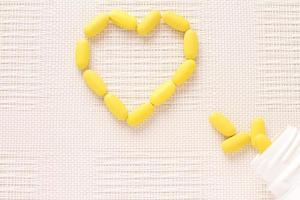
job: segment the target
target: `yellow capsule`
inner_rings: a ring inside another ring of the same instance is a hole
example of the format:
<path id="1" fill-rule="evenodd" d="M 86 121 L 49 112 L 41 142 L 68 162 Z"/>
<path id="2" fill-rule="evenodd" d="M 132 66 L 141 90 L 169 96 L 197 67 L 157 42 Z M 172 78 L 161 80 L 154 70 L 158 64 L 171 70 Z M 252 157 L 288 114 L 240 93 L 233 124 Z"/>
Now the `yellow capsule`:
<path id="1" fill-rule="evenodd" d="M 251 142 L 254 147 L 255 145 L 255 141 L 254 139 L 257 135 L 262 134 L 266 135 L 265 123 L 263 118 L 259 117 L 258 117 L 254 119 L 251 124 Z"/>
<path id="2" fill-rule="evenodd" d="M 258 153 L 263 153 L 272 143 L 270 139 L 266 136 L 268 135 L 261 134 L 259 135 L 257 135 L 254 139 L 255 148 L 260 152 Z"/>
<path id="3" fill-rule="evenodd" d="M 121 10 L 115 9 L 116 10 L 112 10 L 109 14 L 110 19 L 113 23 L 114 24 L 124 29 L 129 30 L 135 30 L 137 25 L 137 23 L 136 18 Z"/>
<path id="4" fill-rule="evenodd" d="M 150 98 L 150 101 L 153 105 L 158 106 L 162 104 L 170 98 L 174 93 L 176 89 L 176 88 L 175 84 L 171 81 L 167 81 L 156 88 L 153 92 Z"/>
<path id="5" fill-rule="evenodd" d="M 197 34 L 196 32 L 192 30 L 189 30 L 185 32 L 184 37 L 184 54 L 186 59 L 195 59 L 198 53 L 198 39 Z"/>
<path id="6" fill-rule="evenodd" d="M 108 93 L 104 98 L 104 102 L 108 109 L 117 119 L 122 120 L 126 120 L 128 116 L 128 111 L 127 109 L 120 99 L 116 96 L 110 93 Z"/>
<path id="7" fill-rule="evenodd" d="M 194 60 L 186 60 L 180 65 L 174 74 L 172 78 L 172 81 L 176 84 L 174 85 L 178 86 L 182 84 L 187 80 L 188 80 L 194 71 L 196 67 L 196 64 Z"/>
<path id="8" fill-rule="evenodd" d="M 128 125 L 132 126 L 136 126 L 140 124 L 145 121 L 145 120 L 151 116 L 154 110 L 154 106 L 150 103 L 145 103 L 147 104 L 143 104 L 134 109 L 131 113 L 129 113 L 127 120 Z"/>
<path id="9" fill-rule="evenodd" d="M 87 24 L 84 29 L 84 32 L 87 37 L 91 37 L 96 36 L 96 35 L 104 30 L 108 24 L 109 20 L 109 16 L 104 14 L 99 14 L 101 15 L 96 16 L 92 21 Z"/>
<path id="10" fill-rule="evenodd" d="M 161 15 L 159 11 L 152 11 L 146 16 L 144 18 L 141 22 L 137 27 L 137 32 L 138 34 L 143 36 L 148 34 L 149 33 L 159 24 L 161 17 Z"/>
<path id="11" fill-rule="evenodd" d="M 89 64 L 90 50 L 88 41 L 86 39 L 82 39 L 78 41 L 76 47 L 75 58 L 76 64 L 79 70 L 83 70 L 87 68 Z"/>
<path id="12" fill-rule="evenodd" d="M 188 30 L 190 26 L 188 21 L 182 16 L 179 15 L 174 12 L 170 11 L 168 11 L 163 13 L 162 17 L 165 23 L 167 24 L 174 29 L 178 31 L 184 32 Z"/>
<path id="13" fill-rule="evenodd" d="M 211 114 L 209 118 L 209 121 L 214 128 L 219 132 L 225 136 L 228 137 L 230 137 L 236 134 L 236 129 L 232 122 L 221 113 L 215 112 L 211 113 Z"/>
<path id="14" fill-rule="evenodd" d="M 87 85 L 95 94 L 99 96 L 103 96 L 107 93 L 107 89 L 106 85 L 101 77 L 94 71 L 90 70 L 85 70 L 83 74 L 83 78 L 85 81 Z"/>
<path id="15" fill-rule="evenodd" d="M 236 152 L 242 149 L 245 145 L 249 144 L 251 139 L 250 140 L 250 135 L 247 133 L 241 133 L 227 139 L 223 142 L 221 146 L 223 150 L 225 153 L 229 153 Z"/>

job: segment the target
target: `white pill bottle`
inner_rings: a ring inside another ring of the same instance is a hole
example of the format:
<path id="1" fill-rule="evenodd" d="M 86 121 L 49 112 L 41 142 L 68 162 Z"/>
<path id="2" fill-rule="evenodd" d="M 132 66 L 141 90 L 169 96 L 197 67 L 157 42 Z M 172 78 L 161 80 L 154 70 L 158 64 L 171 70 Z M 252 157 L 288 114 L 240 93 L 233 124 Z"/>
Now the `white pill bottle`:
<path id="1" fill-rule="evenodd" d="M 277 137 L 273 143 L 264 153 L 257 156 L 251 163 L 251 165 L 254 169 L 257 175 L 259 175 L 265 182 L 266 180 L 268 190 L 274 194 L 275 199 L 280 200 L 300 200 L 300 131 L 296 128 L 289 126 L 284 132 Z"/>

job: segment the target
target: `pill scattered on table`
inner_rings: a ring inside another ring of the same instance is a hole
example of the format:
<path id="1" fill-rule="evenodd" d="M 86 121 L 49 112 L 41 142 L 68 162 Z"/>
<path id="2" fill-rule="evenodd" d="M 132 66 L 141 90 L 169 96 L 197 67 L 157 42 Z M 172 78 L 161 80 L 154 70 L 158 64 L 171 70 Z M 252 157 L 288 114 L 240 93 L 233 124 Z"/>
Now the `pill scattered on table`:
<path id="1" fill-rule="evenodd" d="M 254 139 L 255 148 L 257 149 L 259 153 L 263 153 L 272 143 L 270 139 L 269 139 L 267 135 L 261 134 L 259 135 L 257 135 Z"/>
<path id="2" fill-rule="evenodd" d="M 266 131 L 264 119 L 261 117 L 256 117 L 258 118 L 254 118 L 251 124 L 251 142 L 254 147 L 255 145 L 255 138 L 256 136 L 261 134 L 266 135 Z"/>
<path id="3" fill-rule="evenodd" d="M 118 97 L 111 93 L 107 93 L 104 98 L 104 102 L 108 109 L 117 119 L 122 120 L 126 120 L 128 116 L 128 111 L 126 107 L 123 103 Z"/>
<path id="4" fill-rule="evenodd" d="M 240 133 L 238 134 L 233 136 L 225 140 L 221 145 L 222 148 L 225 153 L 230 153 L 239 151 L 248 144 L 249 144 L 251 140 L 250 135 L 249 133 Z"/>
<path id="5" fill-rule="evenodd" d="M 213 112 L 209 117 L 209 121 L 214 128 L 220 133 L 226 137 L 230 137 L 236 134 L 236 129 L 233 123 L 226 117 L 221 113 L 217 112 Z"/>
<path id="6" fill-rule="evenodd" d="M 88 68 L 90 57 L 90 49 L 88 41 L 86 39 L 82 39 L 78 41 L 76 47 L 75 58 L 76 64 L 79 70 L 84 70 Z"/>
<path id="7" fill-rule="evenodd" d="M 148 34 L 153 31 L 154 28 L 159 24 L 161 17 L 161 15 L 159 11 L 152 11 L 146 16 L 144 18 L 138 25 L 137 28 L 137 33 L 140 35 L 144 36 Z"/>
<path id="8" fill-rule="evenodd" d="M 190 29 L 191 30 L 186 31 L 184 35 L 184 54 L 186 59 L 195 59 L 198 54 L 198 40 L 197 33 L 194 31 Z"/>
<path id="9" fill-rule="evenodd" d="M 115 9 L 116 10 L 112 10 L 109 14 L 110 19 L 112 22 L 114 24 L 120 27 L 121 28 L 128 30 L 135 30 L 137 25 L 137 21 L 136 18 L 128 14 L 128 13 L 121 10 Z"/>
<path id="10" fill-rule="evenodd" d="M 194 60 L 186 60 L 180 65 L 173 75 L 172 80 L 176 86 L 180 86 L 181 85 L 189 79 L 193 73 L 196 67 L 196 64 Z"/>
<path id="11" fill-rule="evenodd" d="M 150 100 L 150 101 L 154 106 L 158 106 L 162 104 L 170 98 L 174 93 L 176 89 L 176 87 L 173 81 L 168 81 L 160 85 L 155 89 L 151 95 Z"/>
<path id="12" fill-rule="evenodd" d="M 85 26 L 84 31 L 86 37 L 93 37 L 95 36 L 104 30 L 107 26 L 109 22 L 109 16 L 105 14 L 100 14 L 97 16 L 90 22 Z"/>
<path id="13" fill-rule="evenodd" d="M 179 15 L 172 11 L 167 11 L 163 13 L 162 16 L 164 22 L 174 29 L 178 31 L 185 32 L 190 28 L 190 24 L 189 23 L 183 16 Z"/>
<path id="14" fill-rule="evenodd" d="M 85 81 L 87 85 L 95 94 L 99 96 L 103 96 L 107 93 L 107 89 L 106 85 L 100 76 L 94 71 L 90 70 L 87 70 L 83 72 L 83 78 Z"/>
<path id="15" fill-rule="evenodd" d="M 143 104 L 137 107 L 131 112 L 129 113 L 127 121 L 128 125 L 132 126 L 136 126 L 142 123 L 143 122 L 151 116 L 154 110 L 154 106 L 150 103 L 145 103 L 147 104 Z"/>

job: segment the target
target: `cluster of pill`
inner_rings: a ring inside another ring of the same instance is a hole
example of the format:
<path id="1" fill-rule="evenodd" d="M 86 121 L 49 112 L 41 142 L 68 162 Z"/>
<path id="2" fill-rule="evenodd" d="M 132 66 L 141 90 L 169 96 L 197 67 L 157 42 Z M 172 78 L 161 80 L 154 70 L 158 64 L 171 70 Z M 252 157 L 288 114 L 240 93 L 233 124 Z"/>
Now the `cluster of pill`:
<path id="1" fill-rule="evenodd" d="M 251 126 L 251 130 L 248 132 L 240 132 L 238 135 L 236 129 L 233 123 L 226 117 L 222 113 L 214 112 L 209 116 L 209 121 L 216 130 L 227 138 L 221 145 L 223 151 L 227 153 L 236 152 L 242 149 L 246 145 L 251 143 L 254 148 L 258 150 L 259 153 L 263 153 L 271 144 L 271 142 L 266 133 L 265 123 L 263 118 L 259 117 L 252 120 Z"/>
<path id="2" fill-rule="evenodd" d="M 154 110 L 154 107 L 162 104 L 170 98 L 174 94 L 176 87 L 181 85 L 189 79 L 196 67 L 195 60 L 198 53 L 198 40 L 196 32 L 190 29 L 189 22 L 182 16 L 170 11 L 165 12 L 161 15 L 160 11 L 152 11 L 138 24 L 136 18 L 121 10 L 113 10 L 107 14 L 101 14 L 97 16 L 89 23 L 85 26 L 84 31 L 86 38 L 82 39 L 77 42 L 76 48 L 75 59 L 78 69 L 83 72 L 83 77 L 88 87 L 98 96 L 104 97 L 104 102 L 108 109 L 117 119 L 125 121 L 131 126 L 135 126 L 141 123 L 151 116 Z M 135 30 L 139 35 L 144 36 L 150 33 L 159 23 L 161 18 L 162 18 L 165 23 L 177 31 L 184 32 L 184 49 L 185 61 L 181 64 L 173 75 L 171 79 L 165 82 L 156 88 L 151 95 L 149 102 L 148 102 L 137 107 L 129 113 L 126 107 L 118 97 L 112 93 L 108 91 L 106 84 L 103 80 L 95 71 L 88 69 L 90 57 L 90 47 L 87 39 L 95 36 L 104 30 L 110 21 L 117 26 L 126 30 Z"/>

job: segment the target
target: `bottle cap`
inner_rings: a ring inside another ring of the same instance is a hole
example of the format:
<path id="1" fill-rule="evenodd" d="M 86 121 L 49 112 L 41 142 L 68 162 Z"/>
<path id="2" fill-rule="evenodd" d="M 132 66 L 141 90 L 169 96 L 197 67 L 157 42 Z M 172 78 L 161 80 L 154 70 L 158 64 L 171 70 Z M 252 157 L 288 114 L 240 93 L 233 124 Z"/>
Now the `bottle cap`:
<path id="1" fill-rule="evenodd" d="M 298 198 L 294 200 L 298 200 L 300 195 L 300 186 L 300 133 L 298 129 L 293 127 L 289 126 L 282 134 L 278 136 L 271 146 L 262 154 L 257 156 L 251 163 L 251 165 L 254 169 L 257 175 L 261 176 L 263 180 L 267 181 L 267 186 L 269 190 L 273 193 L 275 197 L 280 198 L 280 200 L 284 197 L 289 193 L 291 193 L 290 197 L 287 196 L 287 199 L 293 198 L 294 193 Z"/>

